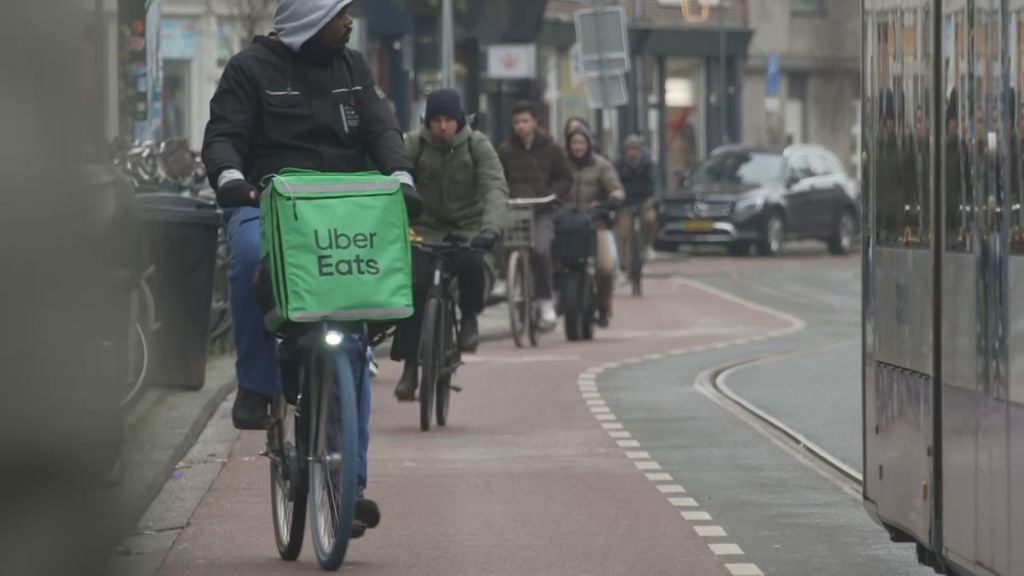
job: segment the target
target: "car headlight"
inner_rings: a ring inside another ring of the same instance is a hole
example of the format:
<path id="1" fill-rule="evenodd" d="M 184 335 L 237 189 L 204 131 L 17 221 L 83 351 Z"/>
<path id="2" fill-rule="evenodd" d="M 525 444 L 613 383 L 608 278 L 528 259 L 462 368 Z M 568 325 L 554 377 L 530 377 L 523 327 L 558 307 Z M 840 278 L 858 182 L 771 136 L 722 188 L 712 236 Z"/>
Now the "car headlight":
<path id="1" fill-rule="evenodd" d="M 735 204 L 733 212 L 736 218 L 743 219 L 759 212 L 763 209 L 765 203 L 765 199 L 762 195 L 757 197 L 745 199 L 739 201 Z"/>

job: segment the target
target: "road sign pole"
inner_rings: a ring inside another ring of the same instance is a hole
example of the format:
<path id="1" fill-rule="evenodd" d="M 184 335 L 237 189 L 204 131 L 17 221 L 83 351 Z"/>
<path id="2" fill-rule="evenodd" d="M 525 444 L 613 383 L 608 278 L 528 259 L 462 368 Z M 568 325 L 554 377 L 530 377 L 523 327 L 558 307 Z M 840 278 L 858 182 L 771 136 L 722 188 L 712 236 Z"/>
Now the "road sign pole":
<path id="1" fill-rule="evenodd" d="M 602 107 L 598 107 L 594 138 L 599 142 L 602 148 L 604 147 L 604 107 L 608 101 L 608 97 L 603 75 L 605 66 L 604 59 L 604 45 L 601 40 L 601 26 L 595 26 L 595 33 L 597 44 L 599 48 L 597 54 L 599 74 L 598 78 L 601 102 Z M 595 10 L 599 8 L 598 0 L 591 0 L 590 5 Z"/>
<path id="2" fill-rule="evenodd" d="M 727 104 L 728 100 L 727 93 L 727 85 L 726 76 L 727 72 L 726 59 L 726 39 L 724 23 L 725 2 L 721 2 L 718 7 L 719 14 L 718 23 L 719 47 L 719 117 L 720 145 L 724 145 L 728 143 L 727 124 Z"/>
<path id="3" fill-rule="evenodd" d="M 453 89 L 455 84 L 454 73 L 454 22 L 452 0 L 442 0 L 441 23 L 441 84 L 443 88 Z"/>

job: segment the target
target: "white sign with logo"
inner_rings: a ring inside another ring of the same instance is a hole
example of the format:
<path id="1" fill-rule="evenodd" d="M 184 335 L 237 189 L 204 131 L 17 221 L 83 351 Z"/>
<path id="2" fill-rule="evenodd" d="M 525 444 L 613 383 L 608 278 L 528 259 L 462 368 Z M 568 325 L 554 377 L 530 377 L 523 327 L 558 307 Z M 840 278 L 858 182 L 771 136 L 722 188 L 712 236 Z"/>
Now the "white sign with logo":
<path id="1" fill-rule="evenodd" d="M 506 44 L 504 45 L 492 45 L 488 47 L 488 76 L 493 79 L 505 79 L 509 80 L 524 79 L 536 79 L 536 69 L 537 53 L 535 44 Z"/>

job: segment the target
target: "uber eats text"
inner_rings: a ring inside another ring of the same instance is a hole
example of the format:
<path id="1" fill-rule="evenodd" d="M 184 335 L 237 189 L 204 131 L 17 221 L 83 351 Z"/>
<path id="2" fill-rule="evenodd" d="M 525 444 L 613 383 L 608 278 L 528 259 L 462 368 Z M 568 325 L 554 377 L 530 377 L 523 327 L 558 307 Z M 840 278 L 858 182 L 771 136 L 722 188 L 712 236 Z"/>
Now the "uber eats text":
<path id="1" fill-rule="evenodd" d="M 379 262 L 372 258 L 367 258 L 363 252 L 355 252 L 374 249 L 377 233 L 347 233 L 341 230 L 332 228 L 324 230 L 314 230 L 314 239 L 316 247 L 322 253 L 317 257 L 318 263 L 318 272 L 320 277 L 364 275 L 377 276 L 381 271 Z"/>

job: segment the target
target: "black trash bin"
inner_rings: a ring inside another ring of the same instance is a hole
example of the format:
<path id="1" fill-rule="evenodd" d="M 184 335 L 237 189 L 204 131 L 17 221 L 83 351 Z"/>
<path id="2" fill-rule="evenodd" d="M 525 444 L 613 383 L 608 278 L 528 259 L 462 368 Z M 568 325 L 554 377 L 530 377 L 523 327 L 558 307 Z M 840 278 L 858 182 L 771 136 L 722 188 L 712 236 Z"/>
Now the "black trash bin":
<path id="1" fill-rule="evenodd" d="M 159 327 L 153 337 L 151 366 L 147 372 L 147 383 L 159 386 L 195 390 L 203 387 L 206 369 L 209 323 L 218 234 L 222 216 L 214 203 L 203 199 L 171 193 L 147 193 L 138 195 L 139 216 L 149 258 L 155 269 L 154 274 L 148 281 L 153 294 Z"/>

